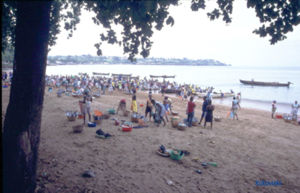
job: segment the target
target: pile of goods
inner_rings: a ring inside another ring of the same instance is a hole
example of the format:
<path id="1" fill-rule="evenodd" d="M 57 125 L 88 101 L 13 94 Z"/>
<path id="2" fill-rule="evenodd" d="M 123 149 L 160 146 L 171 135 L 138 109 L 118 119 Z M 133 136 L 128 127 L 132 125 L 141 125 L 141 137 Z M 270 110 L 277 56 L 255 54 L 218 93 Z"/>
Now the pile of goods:
<path id="1" fill-rule="evenodd" d="M 70 121 L 75 121 L 78 115 L 79 114 L 75 111 L 76 112 L 71 111 L 67 111 L 66 114 L 67 119 Z"/>

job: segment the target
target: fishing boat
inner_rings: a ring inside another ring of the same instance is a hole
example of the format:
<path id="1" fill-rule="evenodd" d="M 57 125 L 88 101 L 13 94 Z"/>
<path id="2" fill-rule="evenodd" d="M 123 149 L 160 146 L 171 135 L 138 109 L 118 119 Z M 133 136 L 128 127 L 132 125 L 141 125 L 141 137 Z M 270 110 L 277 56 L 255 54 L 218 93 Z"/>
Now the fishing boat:
<path id="1" fill-rule="evenodd" d="M 175 75 L 171 76 L 163 75 L 160 76 L 150 75 L 150 78 L 175 78 Z"/>
<path id="2" fill-rule="evenodd" d="M 241 83 L 249 85 L 258 86 L 268 86 L 283 87 L 289 87 L 291 83 L 292 84 L 291 82 L 284 83 L 274 82 L 264 82 L 251 80 L 251 81 L 244 80 L 240 80 Z"/>
<path id="3" fill-rule="evenodd" d="M 130 79 L 137 79 L 138 81 L 139 77 L 140 76 L 131 76 Z"/>
<path id="4" fill-rule="evenodd" d="M 220 98 L 234 97 L 236 95 L 233 93 L 222 93 L 224 94 L 220 93 L 213 93 L 212 96 L 213 99 Z M 202 97 L 207 96 L 207 93 L 201 93 L 197 92 L 196 95 L 201 98 L 204 98 Z"/>
<path id="5" fill-rule="evenodd" d="M 133 75 L 131 74 L 116 74 L 112 73 L 112 76 L 118 76 L 125 77 L 128 76 L 126 77 L 130 76 L 129 77 Z"/>
<path id="6" fill-rule="evenodd" d="M 93 72 L 93 75 L 104 76 L 109 76 L 110 73 L 101 73 Z"/>
<path id="7" fill-rule="evenodd" d="M 181 91 L 180 89 L 167 89 L 166 88 L 165 93 L 170 94 L 178 94 L 179 95 Z"/>

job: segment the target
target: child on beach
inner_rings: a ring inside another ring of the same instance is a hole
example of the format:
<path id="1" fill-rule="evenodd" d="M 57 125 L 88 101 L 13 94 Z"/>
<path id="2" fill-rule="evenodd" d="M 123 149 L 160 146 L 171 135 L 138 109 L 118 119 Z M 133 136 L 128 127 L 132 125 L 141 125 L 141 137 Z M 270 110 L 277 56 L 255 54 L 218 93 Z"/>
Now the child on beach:
<path id="1" fill-rule="evenodd" d="M 152 111 L 153 106 L 151 102 L 152 98 L 152 95 L 149 94 L 146 105 L 145 115 L 145 119 L 147 116 L 149 112 L 149 121 L 151 121 Z"/>
<path id="2" fill-rule="evenodd" d="M 207 114 L 206 108 L 208 104 L 208 100 L 206 100 L 206 96 L 204 96 L 203 99 L 202 109 L 202 113 L 200 121 L 198 124 L 201 125 L 201 123 L 204 117 L 205 119 L 206 116 L 206 112 Z"/>
<path id="3" fill-rule="evenodd" d="M 163 104 L 166 110 L 166 119 L 168 123 L 168 118 L 167 114 L 170 112 L 169 109 L 169 101 L 167 95 L 165 98 L 164 96 Z"/>
<path id="4" fill-rule="evenodd" d="M 233 114 L 233 118 L 234 120 L 235 116 L 238 121 L 238 117 L 237 112 L 238 108 L 241 108 L 238 100 L 234 97 L 233 98 L 232 105 L 232 109 L 231 109 Z"/>
<path id="5" fill-rule="evenodd" d="M 133 95 L 132 98 L 131 109 L 133 113 L 133 114 L 137 114 L 137 108 L 136 95 Z"/>
<path id="6" fill-rule="evenodd" d="M 190 101 L 188 102 L 187 109 L 186 114 L 187 112 L 188 118 L 187 116 L 188 127 L 191 127 L 192 125 L 192 123 L 194 115 L 194 109 L 196 106 L 194 102 L 193 101 L 193 97 L 190 97 Z"/>
<path id="7" fill-rule="evenodd" d="M 84 92 L 84 96 L 83 101 L 79 101 L 80 109 L 83 116 L 83 119 L 84 123 L 82 124 L 85 124 L 86 116 L 87 113 L 89 117 L 89 121 L 91 121 L 91 115 L 90 110 L 91 112 L 91 106 L 92 98 L 89 94 L 89 92 Z"/>
<path id="8" fill-rule="evenodd" d="M 274 118 L 274 116 L 277 109 L 276 104 L 276 100 L 274 100 L 272 104 L 272 115 L 271 116 L 273 120 Z"/>

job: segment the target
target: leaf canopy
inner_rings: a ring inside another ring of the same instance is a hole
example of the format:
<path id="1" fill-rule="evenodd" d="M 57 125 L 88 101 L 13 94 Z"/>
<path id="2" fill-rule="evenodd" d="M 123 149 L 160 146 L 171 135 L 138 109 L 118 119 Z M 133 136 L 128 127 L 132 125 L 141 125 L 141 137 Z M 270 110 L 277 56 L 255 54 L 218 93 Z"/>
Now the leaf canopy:
<path id="1" fill-rule="evenodd" d="M 82 9 L 95 12 L 96 16 L 92 18 L 93 22 L 98 25 L 102 25 L 106 29 L 106 33 L 100 34 L 100 41 L 95 44 L 98 55 L 102 55 L 101 43 L 106 42 L 110 44 L 118 44 L 123 47 L 124 54 L 128 54 L 130 60 L 133 61 L 135 56 L 139 54 L 144 57 L 149 56 L 151 47 L 153 43 L 151 39 L 154 29 L 161 30 L 165 25 L 169 25 L 173 26 L 175 22 L 168 10 L 170 6 L 179 6 L 179 0 L 103 0 L 84 1 L 82 0 L 77 1 L 71 0 L 56 0 L 52 3 L 50 19 L 51 25 L 49 43 L 50 47 L 54 45 L 57 39 L 57 34 L 60 33 L 60 27 L 61 21 L 64 21 L 64 28 L 70 32 L 68 37 L 72 37 L 72 33 L 76 30 L 76 26 L 80 21 L 79 17 Z M 264 37 L 269 36 L 271 45 L 285 39 L 287 33 L 293 31 L 293 27 L 299 24 L 300 20 L 300 0 L 247 0 L 247 7 L 255 9 L 257 16 L 263 24 L 252 32 L 261 36 L 259 37 Z M 16 1 L 2 1 L 2 44 L 3 50 L 9 46 L 14 47 L 14 31 L 16 23 Z M 233 0 L 217 0 L 217 8 L 207 12 L 208 18 L 212 20 L 222 18 L 223 22 L 230 23 L 232 20 L 231 16 L 233 9 Z M 206 6 L 206 0 L 191 0 L 191 11 L 205 10 Z M 115 26 L 120 24 L 123 28 L 121 34 L 121 39 L 117 38 Z"/>

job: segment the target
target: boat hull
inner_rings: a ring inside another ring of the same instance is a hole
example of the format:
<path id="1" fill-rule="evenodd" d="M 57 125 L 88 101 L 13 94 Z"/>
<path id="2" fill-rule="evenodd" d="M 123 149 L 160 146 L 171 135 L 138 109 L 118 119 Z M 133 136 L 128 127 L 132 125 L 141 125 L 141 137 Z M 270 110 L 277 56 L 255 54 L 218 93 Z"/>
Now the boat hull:
<path id="1" fill-rule="evenodd" d="M 282 87 L 289 87 L 291 83 L 290 82 L 286 83 L 272 82 L 268 82 L 252 81 L 240 80 L 240 82 L 247 85 L 260 86 L 267 86 Z"/>

